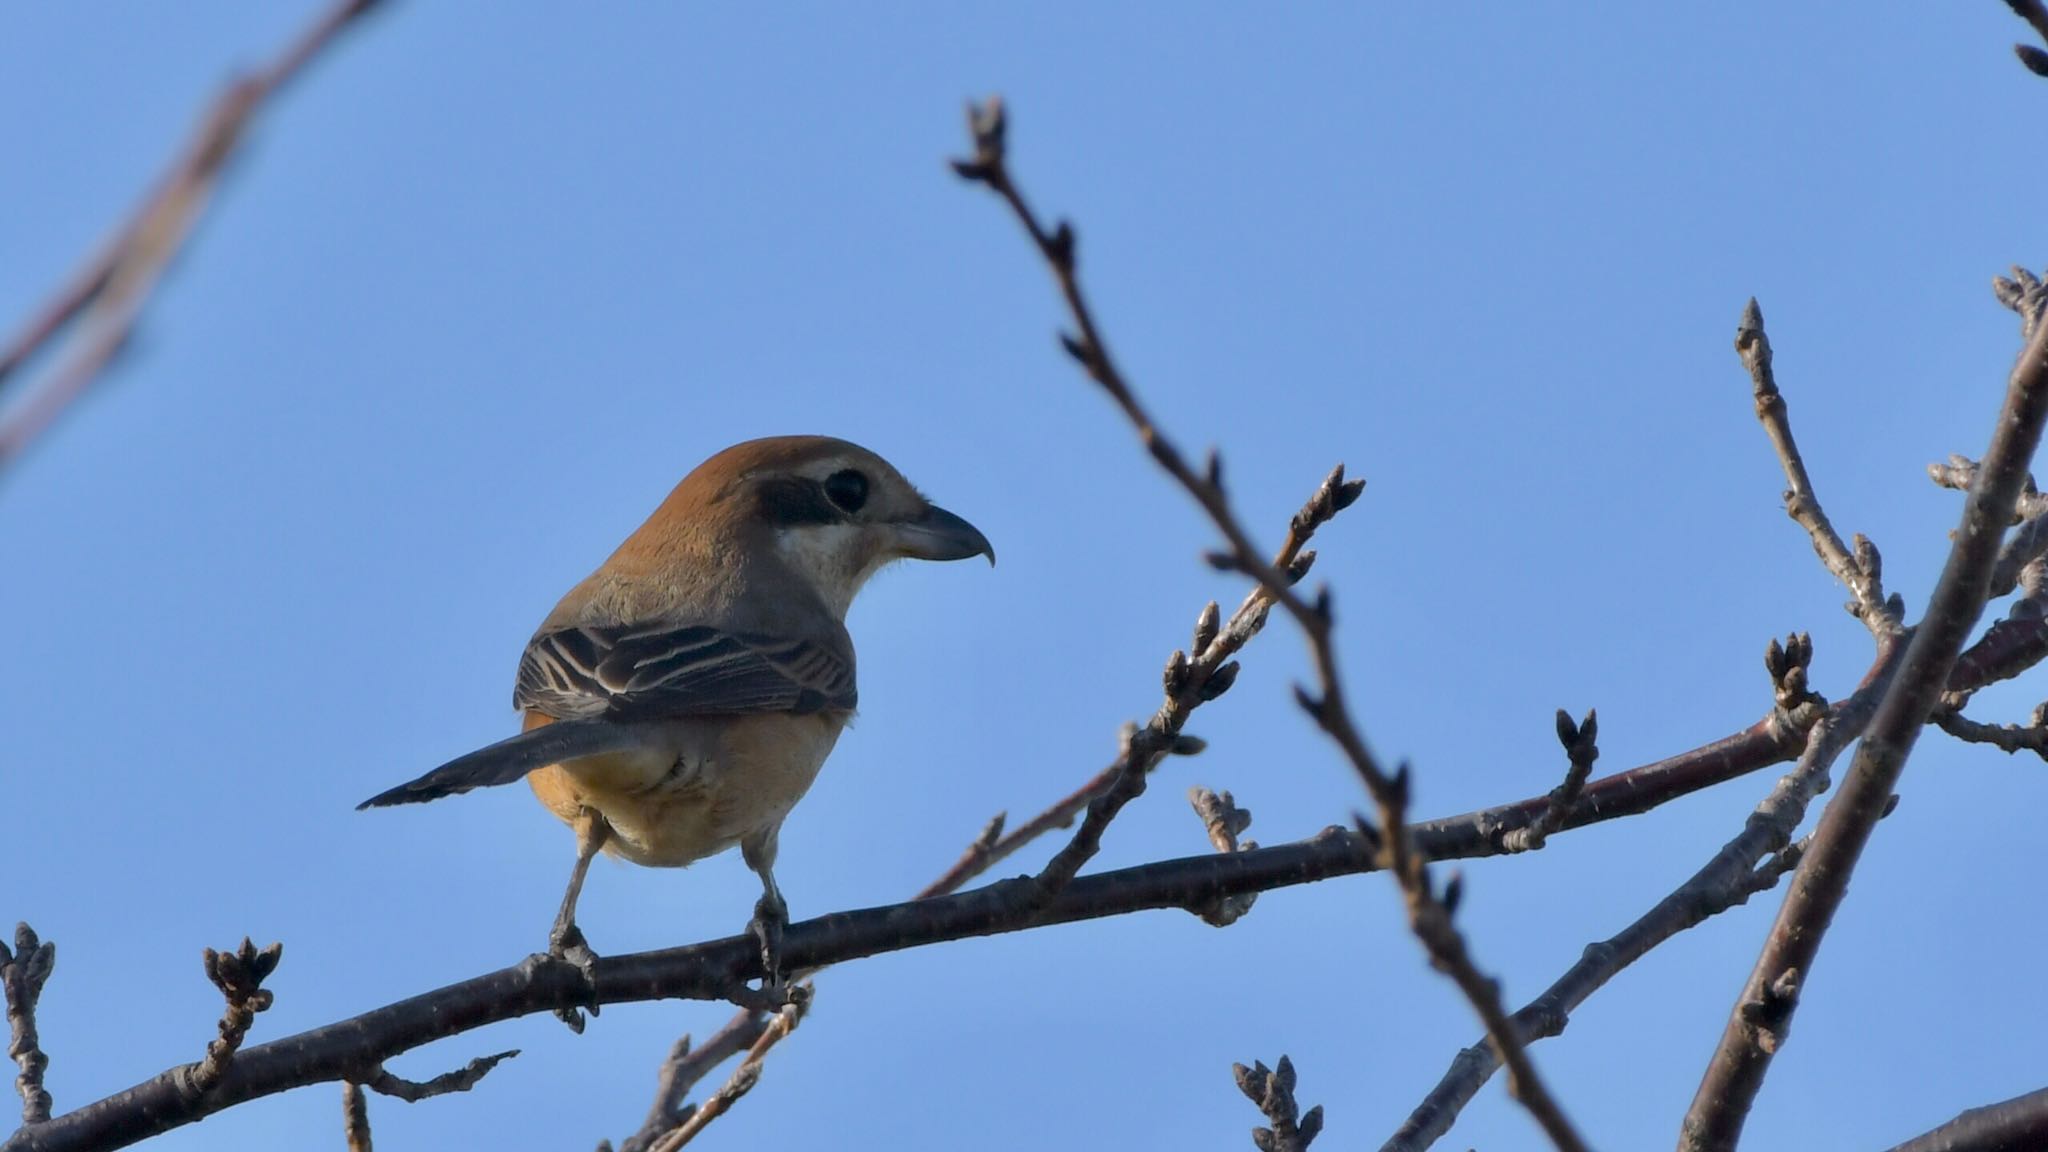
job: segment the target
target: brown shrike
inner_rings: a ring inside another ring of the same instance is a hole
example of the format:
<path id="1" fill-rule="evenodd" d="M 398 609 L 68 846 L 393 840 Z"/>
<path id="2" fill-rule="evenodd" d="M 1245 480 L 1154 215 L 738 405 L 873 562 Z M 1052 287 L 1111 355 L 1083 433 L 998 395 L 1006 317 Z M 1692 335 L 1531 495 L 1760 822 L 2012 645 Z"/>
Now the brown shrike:
<path id="1" fill-rule="evenodd" d="M 879 568 L 896 559 L 953 560 L 995 554 L 985 536 L 967 521 L 930 503 L 890 463 L 854 444 L 825 437 L 799 436 L 753 440 L 725 449 L 695 468 L 605 563 L 564 597 L 528 643 L 519 665 L 513 703 L 524 715 L 523 733 L 464 756 L 365 802 L 361 808 L 418 802 L 526 778 L 542 803 L 576 831 L 578 856 L 549 939 L 552 955 L 591 958 L 573 915 L 590 860 L 600 850 L 644 866 L 681 867 L 736 845 L 764 886 L 754 921 L 771 982 L 780 981 L 779 942 L 788 912 L 772 873 L 781 823 L 812 782 L 856 707 L 855 657 L 843 617 L 858 590 Z"/>

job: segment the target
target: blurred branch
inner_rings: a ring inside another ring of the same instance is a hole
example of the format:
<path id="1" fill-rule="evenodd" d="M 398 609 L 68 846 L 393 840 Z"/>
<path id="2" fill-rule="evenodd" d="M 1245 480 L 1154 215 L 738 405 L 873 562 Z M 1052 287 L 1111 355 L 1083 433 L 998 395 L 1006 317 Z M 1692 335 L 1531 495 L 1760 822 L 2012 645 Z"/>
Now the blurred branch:
<path id="1" fill-rule="evenodd" d="M 372 1140 L 367 1110 L 367 1101 L 361 1086 L 352 1081 L 343 1081 L 343 1114 L 345 1145 L 347 1152 L 372 1152 Z"/>
<path id="2" fill-rule="evenodd" d="M 1250 811 L 1238 807 L 1230 791 L 1220 793 L 1195 785 L 1188 792 L 1189 803 L 1203 822 L 1212 846 L 1220 853 L 1234 853 L 1257 849 L 1257 842 L 1248 840 L 1240 842 L 1239 838 L 1250 826 L 1252 819 Z M 1213 906 L 1197 910 L 1197 916 L 1211 926 L 1224 927 L 1234 923 L 1249 911 L 1256 899 L 1256 892 L 1219 901 Z"/>
<path id="3" fill-rule="evenodd" d="M 2037 282 L 2022 296 L 2000 295 L 2020 311 L 2030 336 L 2010 378 L 2006 398 L 1945 566 L 1924 618 L 1914 629 L 1899 670 L 1884 693 L 1840 791 L 1826 807 L 1803 866 L 1795 876 L 1766 943 L 1733 1010 L 1681 1130 L 1681 1152 L 1732 1151 L 1775 1052 L 1781 1046 L 1831 920 L 1844 898 L 1862 850 L 1887 805 L 1920 730 L 1940 702 L 1957 658 L 1986 601 L 2001 540 L 2011 521 L 2048 413 L 2048 324 L 2040 323 L 2048 295 Z"/>
<path id="4" fill-rule="evenodd" d="M 724 1113 L 758 1083 L 766 1053 L 801 1022 L 809 997 L 803 996 L 794 1000 L 775 1014 L 748 1051 L 747 1057 L 723 1086 L 690 1112 L 677 1126 L 650 1145 L 650 1152 L 674 1152 L 690 1142 L 712 1121 Z"/>
<path id="5" fill-rule="evenodd" d="M 2044 7 L 2042 0 L 2004 0 L 2011 10 L 2030 25 L 2038 36 L 2048 43 L 2048 7 Z M 2025 67 L 2037 75 L 2048 77 L 2048 53 L 2036 46 L 2017 42 L 2013 50 Z"/>
<path id="6" fill-rule="evenodd" d="M 1515 1040 L 1495 982 L 1479 972 L 1451 918 L 1457 899 L 1456 879 L 1441 897 L 1433 890 L 1425 857 L 1414 852 L 1405 822 L 1409 783 L 1406 766 L 1389 773 L 1371 752 L 1350 713 L 1335 655 L 1331 599 L 1327 586 L 1309 603 L 1293 589 L 1301 574 L 1282 571 L 1264 560 L 1227 499 L 1220 455 L 1212 451 L 1198 474 L 1130 388 L 1106 345 L 1078 280 L 1075 230 L 1063 220 L 1048 231 L 1028 205 L 1007 169 L 1007 116 L 999 98 L 968 109 L 975 155 L 952 165 L 961 178 L 986 186 L 1005 201 L 1051 270 L 1077 332 L 1061 336 L 1063 346 L 1122 411 L 1153 460 L 1196 501 L 1228 544 L 1228 551 L 1210 555 L 1213 566 L 1246 574 L 1297 622 L 1308 639 L 1320 682 L 1318 695 L 1298 687 L 1298 701 L 1348 758 L 1379 811 L 1377 829 L 1358 821 L 1359 833 L 1385 861 L 1404 893 L 1410 926 L 1437 968 L 1452 978 L 1484 1022 L 1510 1070 L 1509 1091 L 1529 1110 L 1557 1148 L 1571 1152 L 1585 1147 Z M 1361 487 L 1343 484 L 1341 467 L 1326 484 L 1332 514 L 1355 500 Z M 1075 841 L 1078 848 L 1086 836 L 1097 806 L 1091 804 L 1091 818 Z M 1053 875 L 1065 852 L 1047 870 Z"/>
<path id="7" fill-rule="evenodd" d="M 93 384 L 127 344 L 152 293 L 211 200 L 222 172 L 242 141 L 246 128 L 269 100 L 336 39 L 342 30 L 376 6 L 377 0 L 341 0 L 328 9 L 267 65 L 234 79 L 206 113 L 192 139 L 132 216 L 0 350 L 0 391 L 32 359 L 71 333 L 63 354 L 0 427 L 0 470 L 4 470 L 72 403 Z"/>

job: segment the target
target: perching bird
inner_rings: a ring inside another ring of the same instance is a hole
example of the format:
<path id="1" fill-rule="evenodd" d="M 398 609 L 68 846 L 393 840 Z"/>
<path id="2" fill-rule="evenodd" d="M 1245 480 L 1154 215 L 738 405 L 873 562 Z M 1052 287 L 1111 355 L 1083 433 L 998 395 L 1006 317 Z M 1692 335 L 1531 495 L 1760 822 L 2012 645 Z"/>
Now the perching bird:
<path id="1" fill-rule="evenodd" d="M 574 920 L 576 902 L 591 859 L 599 850 L 648 866 L 681 867 L 737 844 L 764 886 L 754 921 L 771 982 L 780 980 L 779 941 L 788 913 L 772 872 L 781 822 L 810 786 L 856 706 L 854 650 L 842 619 L 857 591 L 881 566 L 898 559 L 953 560 L 995 554 L 985 536 L 965 520 L 932 504 L 886 461 L 857 445 L 827 437 L 795 436 L 747 441 L 714 455 L 689 474 L 605 563 L 564 597 L 528 643 L 518 669 L 513 704 L 525 714 L 522 734 L 471 753 L 366 801 L 360 808 L 418 802 L 527 778 L 540 801 L 577 832 L 577 859 L 550 937 L 550 954 L 591 957 Z"/>

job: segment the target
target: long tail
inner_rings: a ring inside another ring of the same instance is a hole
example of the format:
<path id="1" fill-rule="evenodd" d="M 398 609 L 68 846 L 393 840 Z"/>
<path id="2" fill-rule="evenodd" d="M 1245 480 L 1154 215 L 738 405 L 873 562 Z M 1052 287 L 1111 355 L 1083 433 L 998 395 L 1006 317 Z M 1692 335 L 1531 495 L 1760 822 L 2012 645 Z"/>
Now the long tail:
<path id="1" fill-rule="evenodd" d="M 566 760 L 620 751 L 637 746 L 641 737 L 629 727 L 601 720 L 570 720 L 547 724 L 457 758 L 409 782 L 374 796 L 358 805 L 358 809 L 424 802 L 482 787 L 501 785 L 519 780 L 535 769 Z"/>

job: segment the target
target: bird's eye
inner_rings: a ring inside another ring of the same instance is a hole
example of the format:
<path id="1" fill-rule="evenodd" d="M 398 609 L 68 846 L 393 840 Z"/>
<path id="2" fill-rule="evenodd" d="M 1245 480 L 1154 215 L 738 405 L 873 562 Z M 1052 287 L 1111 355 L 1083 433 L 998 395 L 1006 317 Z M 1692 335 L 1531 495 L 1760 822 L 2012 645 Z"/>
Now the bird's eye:
<path id="1" fill-rule="evenodd" d="M 868 497 L 868 480 L 862 473 L 853 469 L 845 469 L 832 474 L 823 484 L 825 493 L 835 506 L 848 513 L 858 512 Z"/>

